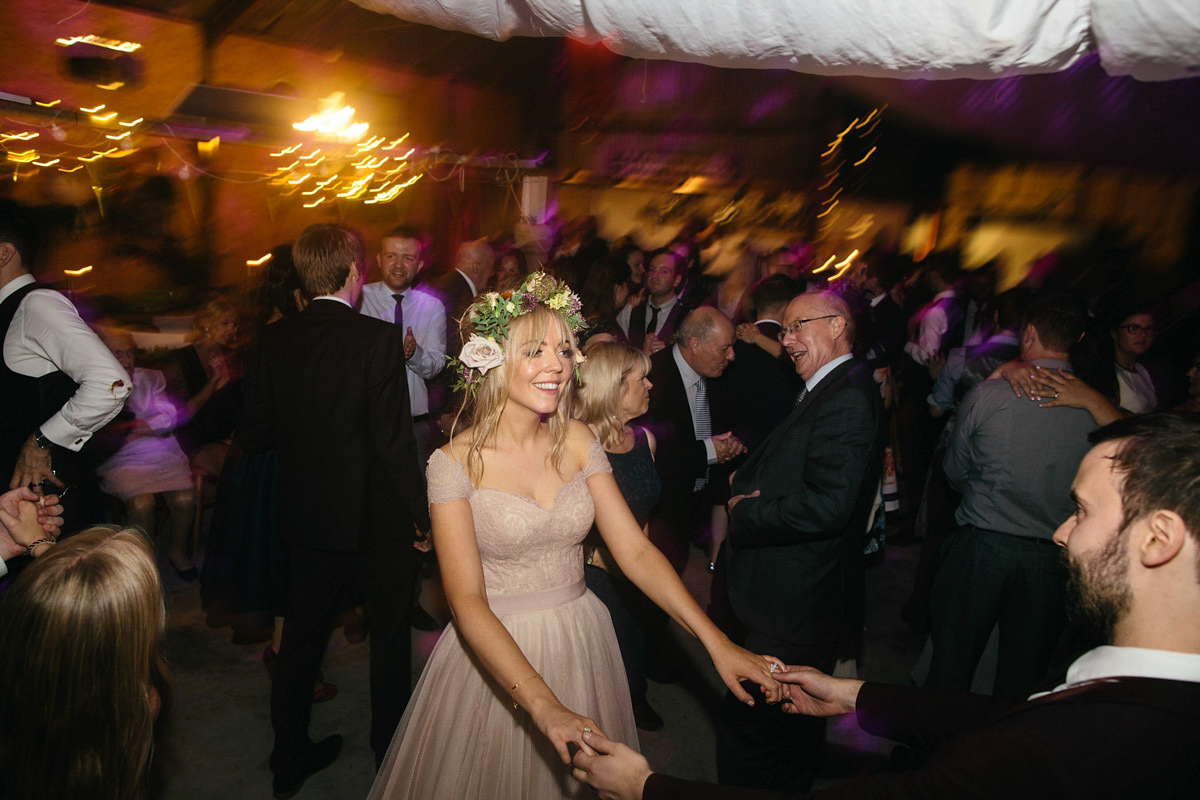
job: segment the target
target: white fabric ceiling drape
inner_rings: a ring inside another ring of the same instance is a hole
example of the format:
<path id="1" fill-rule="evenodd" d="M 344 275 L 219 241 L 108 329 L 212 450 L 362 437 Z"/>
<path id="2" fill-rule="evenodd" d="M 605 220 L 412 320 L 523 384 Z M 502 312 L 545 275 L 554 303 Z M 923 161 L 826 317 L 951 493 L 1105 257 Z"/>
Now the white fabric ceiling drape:
<path id="1" fill-rule="evenodd" d="M 1200 76 L 1200 0 L 352 0 L 359 6 L 415 22 L 500 40 L 516 36 L 569 37 L 588 42 L 602 42 L 616 53 L 633 57 L 698 62 L 720 67 L 779 68 L 821 75 L 988 79 L 1008 75 L 1065 70 L 1089 52 L 1097 51 L 1106 73 L 1153 81 Z"/>

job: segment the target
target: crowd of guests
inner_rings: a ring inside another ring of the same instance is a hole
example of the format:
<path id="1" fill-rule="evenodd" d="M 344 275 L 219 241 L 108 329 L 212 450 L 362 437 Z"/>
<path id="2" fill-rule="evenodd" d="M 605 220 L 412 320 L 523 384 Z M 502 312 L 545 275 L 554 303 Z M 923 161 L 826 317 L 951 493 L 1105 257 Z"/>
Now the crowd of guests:
<path id="1" fill-rule="evenodd" d="M 1014 702 L 1053 688 L 1073 656 L 1110 638 L 1194 655 L 1187 637 L 1113 636 L 1145 598 L 1116 599 L 1093 638 L 1067 627 L 1067 609 L 1112 587 L 1059 553 L 1068 546 L 1065 522 L 1090 514 L 1088 459 L 1114 441 L 1162 442 L 1157 426 L 1195 438 L 1195 418 L 1141 416 L 1200 404 L 1200 362 L 1194 323 L 1163 305 L 1080 293 L 1066 274 L 998 291 L 995 264 L 965 271 L 952 251 L 918 261 L 876 248 L 830 278 L 802 244 L 740 257 L 725 277 L 706 273 L 704 233 L 691 226 L 661 249 L 601 240 L 592 219 L 575 220 L 547 253 L 526 252 L 509 241 L 464 241 L 445 270 L 431 264 L 425 232 L 400 225 L 369 246 L 348 229 L 323 225 L 275 251 L 259 288 L 215 298 L 199 311 L 190 343 L 169 353 L 139 353 L 129 329 L 105 320 L 90 328 L 67 299 L 32 279 L 37 242 L 18 207 L 0 209 L 0 393 L 14 401 L 3 428 L 0 468 L 12 491 L 0 499 L 6 595 L 0 603 L 4 652 L 27 647 L 32 623 L 58 648 L 87 627 L 89 650 L 68 668 L 47 651 L 44 672 L 81 669 L 123 650 L 71 691 L 112 685 L 112 708 L 77 709 L 70 694 L 54 719 L 127 732 L 119 752 L 77 733 L 53 770 L 13 780 L 7 770 L 50 743 L 27 734 L 47 705 L 5 699 L 0 758 L 6 797 L 38 796 L 31 787 L 62 780 L 63 796 L 112 780 L 100 796 L 136 797 L 145 787 L 155 721 L 169 696 L 162 654 L 162 591 L 152 541 L 174 581 L 198 581 L 211 624 L 232 624 L 238 642 L 271 637 L 262 657 L 272 682 L 274 796 L 289 797 L 338 756 L 342 738 L 308 739 L 310 705 L 337 695 L 320 671 L 321 654 L 338 620 L 349 638 L 371 636 L 371 746 L 382 771 L 377 797 L 422 796 L 438 779 L 401 788 L 410 695 L 410 625 L 440 626 L 418 606 L 424 562 L 437 558 L 466 646 L 554 747 L 528 757 L 561 759 L 606 796 L 707 796 L 707 788 L 649 779 L 649 766 L 613 743 L 625 722 L 606 724 L 526 683 L 552 684 L 542 664 L 493 640 L 507 617 L 476 608 L 485 577 L 460 566 L 465 544 L 445 533 L 446 505 L 524 463 L 495 443 L 515 404 L 531 407 L 558 442 L 546 460 L 572 453 L 596 498 L 596 523 L 582 547 L 579 576 L 612 618 L 621 669 L 612 668 L 640 729 L 663 728 L 646 683 L 678 681 L 685 661 L 666 629 L 672 617 L 703 640 L 728 687 L 718 723 L 716 764 L 723 785 L 806 792 L 819 770 L 825 716 L 902 702 L 879 687 L 827 677 L 861 652 L 867 557 L 884 539 L 923 546 L 904 620 L 931 639 L 926 687 L 969 690 L 993 630 L 999 634 L 993 695 Z M 574 390 L 546 378 L 531 383 L 532 400 L 510 396 L 513 366 L 487 377 L 488 340 L 503 357 L 525 346 L 509 338 L 543 305 L 561 317 Z M 711 605 L 701 620 L 673 587 L 697 553 L 712 573 Z M 466 489 L 425 488 L 425 464 L 464 445 Z M 1183 519 L 1184 541 L 1162 564 L 1194 553 L 1200 522 L 1171 497 L 1146 501 Z M 628 516 L 602 508 L 593 472 L 611 472 Z M 1167 671 L 1130 673 L 1179 683 L 1200 681 L 1196 654 Z M 511 309 L 503 327 L 486 328 L 490 310 L 519 298 L 535 307 Z M 662 568 L 632 556 L 631 530 L 651 543 Z M 594 438 L 607 463 L 601 471 L 573 437 Z M 204 548 L 196 542 L 198 506 L 213 505 Z M 69 597 L 75 611 L 38 606 L 41 591 Z M 564 287 L 554 302 L 535 294 L 540 280 Z M 539 411 L 537 391 L 554 383 L 554 403 Z M 516 793 L 540 784 L 526 774 L 509 782 Z M 550 783 L 573 795 L 565 765 Z M 473 555 L 491 581 L 490 551 Z M 1141 470 L 1139 450 L 1120 470 Z M 94 529 L 105 519 L 133 529 Z"/>

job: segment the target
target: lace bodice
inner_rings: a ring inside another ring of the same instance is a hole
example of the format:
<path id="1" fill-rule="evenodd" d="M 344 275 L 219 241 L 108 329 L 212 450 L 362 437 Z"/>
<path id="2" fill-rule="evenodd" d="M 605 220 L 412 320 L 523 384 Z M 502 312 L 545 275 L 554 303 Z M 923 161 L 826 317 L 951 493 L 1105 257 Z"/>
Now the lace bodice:
<path id="1" fill-rule="evenodd" d="M 474 487 L 465 472 L 464 465 L 441 450 L 434 451 L 427 468 L 428 495 L 431 505 L 467 498 L 472 510 L 477 543 L 482 561 L 485 584 L 489 594 L 512 594 L 542 591 L 582 580 L 583 558 L 581 545 L 594 519 L 594 505 L 585 480 L 591 475 L 612 470 L 599 442 L 593 442 L 582 470 L 560 488 L 550 509 L 544 509 L 532 498 L 498 489 Z"/>

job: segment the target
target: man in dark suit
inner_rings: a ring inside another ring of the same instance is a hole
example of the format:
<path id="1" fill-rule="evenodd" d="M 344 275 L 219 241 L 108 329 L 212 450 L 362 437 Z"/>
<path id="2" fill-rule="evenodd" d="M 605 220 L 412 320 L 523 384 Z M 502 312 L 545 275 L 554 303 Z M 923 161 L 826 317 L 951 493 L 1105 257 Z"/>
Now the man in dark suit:
<path id="1" fill-rule="evenodd" d="M 720 394 L 711 386 L 733 359 L 734 334 L 732 324 L 718 309 L 703 306 L 689 313 L 680 326 L 677 344 L 652 356 L 649 379 L 653 385 L 648 413 L 639 421 L 651 429 L 659 443 L 655 465 L 663 484 L 659 504 L 649 522 L 650 538 L 680 573 L 687 561 L 688 545 L 695 528 L 707 521 L 713 487 L 709 479 L 711 466 L 726 463 L 744 451 L 744 445 L 730 432 L 720 406 Z"/>
<path id="2" fill-rule="evenodd" d="M 868 368 L 853 360 L 854 322 L 846 302 L 832 293 L 801 294 L 789 303 L 783 319 L 783 344 L 805 386 L 794 409 L 738 470 L 731 485 L 729 532 L 723 556 L 730 607 L 745 633 L 741 644 L 752 651 L 775 655 L 788 663 L 808 664 L 832 671 L 839 648 L 858 634 L 863 586 L 862 552 L 874 493 L 878 491 L 885 434 L 881 397 Z M 718 730 L 718 771 L 722 784 L 779 788 L 807 788 L 814 776 L 824 732 L 823 720 L 785 715 L 777 708 L 741 705 L 729 694 Z"/>
<path id="3" fill-rule="evenodd" d="M 346 608 L 353 589 L 366 603 L 371 646 L 371 747 L 380 763 L 411 693 L 409 629 L 417 561 L 415 536 L 430 529 L 424 482 L 417 460 L 405 377 L 403 333 L 394 325 L 355 313 L 366 271 L 364 243 L 355 231 L 328 223 L 305 229 L 293 250 L 303 288 L 315 298 L 305 310 L 266 328 L 248 373 L 244 425 L 248 449 L 275 448 L 279 458 L 279 525 L 288 560 L 288 604 L 272 689 L 271 713 L 276 742 L 270 760 L 275 798 L 292 797 L 311 774 L 331 764 L 341 747 L 340 734 L 313 744 L 308 736 L 313 686 L 337 610 Z"/>
<path id="4" fill-rule="evenodd" d="M 650 254 L 645 278 L 647 295 L 643 301 L 632 307 L 626 306 L 618 314 L 616 320 L 630 345 L 652 355 L 668 346 L 687 310 L 679 293 L 685 276 L 686 264 L 678 254 L 669 249 L 663 248 Z"/>
<path id="5" fill-rule="evenodd" d="M 463 242 L 456 251 L 455 268 L 436 282 L 432 292 L 442 300 L 447 316 L 447 348 L 456 355 L 462 340 L 459 330 L 459 325 L 461 318 L 476 296 L 483 292 L 494 271 L 495 254 L 491 247 L 483 240 Z"/>
<path id="6" fill-rule="evenodd" d="M 747 322 L 737 326 L 736 358 L 719 381 L 721 393 L 727 396 L 726 407 L 734 409 L 730 417 L 735 421 L 734 432 L 752 452 L 792 410 L 795 397 L 802 384 L 779 340 L 782 319 L 787 305 L 801 291 L 796 281 L 785 274 L 775 274 L 760 281 L 749 291 L 754 323 Z"/>
<path id="7" fill-rule="evenodd" d="M 1200 727 L 1200 514 L 1194 486 L 1200 479 L 1200 414 L 1177 413 L 1125 418 L 1091 434 L 1095 446 L 1082 461 L 1072 487 L 1076 510 L 1055 533 L 1055 542 L 1064 550 L 1071 577 L 1068 610 L 1072 620 L 1100 631 L 1111 644 L 1091 649 L 1072 664 L 1062 685 L 1024 701 L 838 679 L 808 668 L 790 669 L 779 677 L 788 686 L 787 710 L 821 717 L 853 712 L 864 730 L 935 750 L 925 766 L 915 771 L 856 778 L 811 795 L 830 798 L 1054 798 L 1058 800 L 1140 797 L 1191 797 L 1200 783 L 1200 770 L 1192 749 Z M 653 774 L 644 759 L 626 746 L 587 734 L 584 741 L 600 754 L 575 757 L 576 776 L 589 781 L 607 800 L 796 800 L 801 794 L 717 787 Z"/>

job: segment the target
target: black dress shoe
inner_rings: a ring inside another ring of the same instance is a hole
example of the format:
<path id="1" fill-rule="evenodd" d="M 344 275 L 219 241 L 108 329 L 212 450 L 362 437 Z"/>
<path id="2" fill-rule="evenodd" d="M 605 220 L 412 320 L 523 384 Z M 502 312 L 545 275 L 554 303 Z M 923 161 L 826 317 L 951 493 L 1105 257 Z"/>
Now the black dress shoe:
<path id="1" fill-rule="evenodd" d="M 632 697 L 632 708 L 637 728 L 651 732 L 661 730 L 664 726 L 664 721 L 650 705 L 644 693 Z"/>
<path id="2" fill-rule="evenodd" d="M 341 750 L 343 742 L 342 735 L 334 734 L 310 746 L 309 750 L 285 767 L 277 768 L 272 764 L 273 776 L 273 796 L 278 800 L 287 800 L 299 792 L 307 778 L 331 765 Z"/>

